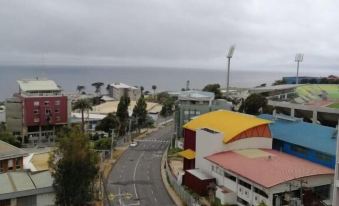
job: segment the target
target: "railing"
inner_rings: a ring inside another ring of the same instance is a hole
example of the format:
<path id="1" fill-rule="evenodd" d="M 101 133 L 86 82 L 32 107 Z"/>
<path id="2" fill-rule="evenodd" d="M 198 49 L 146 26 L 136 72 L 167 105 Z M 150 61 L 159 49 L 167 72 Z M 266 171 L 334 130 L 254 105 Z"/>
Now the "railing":
<path id="1" fill-rule="evenodd" d="M 200 206 L 199 201 L 195 198 L 187 191 L 186 191 L 184 187 L 178 183 L 177 179 L 170 169 L 167 159 L 167 151 L 166 154 L 166 159 L 165 163 L 166 171 L 166 175 L 170 185 L 171 185 L 174 190 L 184 203 L 188 206 Z"/>

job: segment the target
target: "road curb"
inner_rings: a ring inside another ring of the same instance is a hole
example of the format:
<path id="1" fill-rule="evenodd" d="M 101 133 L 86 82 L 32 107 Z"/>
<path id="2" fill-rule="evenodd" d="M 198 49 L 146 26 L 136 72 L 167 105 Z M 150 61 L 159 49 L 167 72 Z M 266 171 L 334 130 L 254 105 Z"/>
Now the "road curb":
<path id="1" fill-rule="evenodd" d="M 175 204 L 177 206 L 184 206 L 184 204 L 180 198 L 177 194 L 173 189 L 168 181 L 165 169 L 164 170 L 166 159 L 167 161 L 167 150 L 168 152 L 167 148 L 163 154 L 161 162 L 161 169 L 160 167 L 161 173 L 162 181 L 169 195 Z"/>

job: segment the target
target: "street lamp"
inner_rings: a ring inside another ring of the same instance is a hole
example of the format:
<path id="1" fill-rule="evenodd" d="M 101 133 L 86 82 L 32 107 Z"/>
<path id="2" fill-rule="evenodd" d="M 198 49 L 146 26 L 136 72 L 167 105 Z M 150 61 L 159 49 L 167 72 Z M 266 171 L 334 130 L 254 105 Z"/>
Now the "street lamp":
<path id="1" fill-rule="evenodd" d="M 230 70 L 230 61 L 233 55 L 235 49 L 235 45 L 232 45 L 229 49 L 227 57 L 228 58 L 228 62 L 227 77 L 226 92 L 227 97 L 229 94 L 229 86 Z"/>
<path id="2" fill-rule="evenodd" d="M 301 53 L 297 53 L 295 57 L 295 62 L 297 62 L 297 70 L 296 83 L 298 86 L 299 82 L 299 63 L 303 61 L 303 56 L 305 55 Z"/>

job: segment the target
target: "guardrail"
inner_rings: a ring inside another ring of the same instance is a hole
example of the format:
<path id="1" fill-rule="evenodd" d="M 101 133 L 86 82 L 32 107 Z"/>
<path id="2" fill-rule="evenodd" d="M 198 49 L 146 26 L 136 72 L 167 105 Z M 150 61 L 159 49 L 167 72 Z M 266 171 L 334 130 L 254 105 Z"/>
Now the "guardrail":
<path id="1" fill-rule="evenodd" d="M 165 155 L 165 169 L 167 178 L 169 183 L 177 194 L 181 199 L 187 206 L 200 206 L 199 201 L 190 194 L 183 186 L 179 184 L 176 177 L 172 172 L 168 164 L 167 157 L 167 151 L 169 150 L 166 150 Z"/>

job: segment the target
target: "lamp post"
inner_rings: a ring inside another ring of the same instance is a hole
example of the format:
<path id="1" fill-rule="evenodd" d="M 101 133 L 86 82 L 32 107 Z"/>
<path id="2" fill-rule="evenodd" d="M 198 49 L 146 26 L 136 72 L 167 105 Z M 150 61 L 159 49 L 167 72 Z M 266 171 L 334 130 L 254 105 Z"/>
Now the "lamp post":
<path id="1" fill-rule="evenodd" d="M 230 70 L 230 62 L 233 55 L 235 49 L 235 45 L 232 45 L 229 49 L 227 57 L 228 61 L 227 74 L 226 92 L 227 97 L 229 94 L 229 86 Z"/>
<path id="2" fill-rule="evenodd" d="M 295 57 L 295 62 L 297 62 L 297 70 L 296 83 L 298 86 L 299 82 L 299 65 L 301 61 L 302 63 L 304 54 L 300 53 L 297 53 Z"/>

